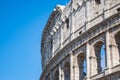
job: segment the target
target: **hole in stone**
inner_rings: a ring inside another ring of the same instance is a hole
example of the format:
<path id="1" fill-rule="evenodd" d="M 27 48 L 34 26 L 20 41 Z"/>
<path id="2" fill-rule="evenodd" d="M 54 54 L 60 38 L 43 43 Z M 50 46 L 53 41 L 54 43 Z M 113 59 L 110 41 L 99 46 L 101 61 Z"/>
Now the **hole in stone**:
<path id="1" fill-rule="evenodd" d="M 82 33 L 82 31 L 80 31 L 79 34 L 80 36 Z"/>
<path id="2" fill-rule="evenodd" d="M 120 8 L 117 8 L 117 11 L 120 12 Z"/>
<path id="3" fill-rule="evenodd" d="M 99 0 L 95 0 L 96 4 L 100 4 L 102 2 Z"/>

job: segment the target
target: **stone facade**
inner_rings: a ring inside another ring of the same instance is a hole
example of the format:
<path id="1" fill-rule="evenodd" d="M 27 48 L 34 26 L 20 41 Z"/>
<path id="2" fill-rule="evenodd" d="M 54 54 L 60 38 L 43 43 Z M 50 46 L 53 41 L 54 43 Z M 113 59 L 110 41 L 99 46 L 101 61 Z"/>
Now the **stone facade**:
<path id="1" fill-rule="evenodd" d="M 42 60 L 42 65 L 43 71 L 41 75 L 40 80 L 119 80 L 120 78 L 120 0 L 72 0 L 65 6 L 57 5 L 51 14 L 44 29 L 42 36 L 41 50 Z"/>

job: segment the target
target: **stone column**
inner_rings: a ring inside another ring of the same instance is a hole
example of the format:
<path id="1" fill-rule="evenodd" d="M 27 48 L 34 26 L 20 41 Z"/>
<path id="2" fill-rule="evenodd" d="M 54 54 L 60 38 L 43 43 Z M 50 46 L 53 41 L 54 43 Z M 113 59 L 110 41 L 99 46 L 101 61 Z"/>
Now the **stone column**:
<path id="1" fill-rule="evenodd" d="M 91 1 L 87 1 L 86 6 L 86 13 L 87 11 L 86 16 L 86 24 L 87 22 L 86 26 L 86 30 L 87 30 L 91 27 L 90 24 L 90 15 L 91 17 L 90 13 L 91 15 L 90 10 L 90 5 L 91 7 L 90 2 Z"/>
<path id="2" fill-rule="evenodd" d="M 91 73 L 90 71 L 91 75 L 89 76 L 92 76 L 98 73 L 97 68 L 97 58 L 95 56 L 91 56 L 89 57 L 90 59 L 90 69 Z"/>
<path id="3" fill-rule="evenodd" d="M 105 2 L 104 10 L 108 10 L 105 12 L 104 13 L 105 16 L 104 17 L 105 19 L 109 17 L 110 15 L 110 10 L 109 12 L 110 5 L 110 1 L 109 0 L 105 0 L 104 4 Z"/>
<path id="4" fill-rule="evenodd" d="M 77 57 L 74 57 L 74 67 L 73 65 L 74 73 L 73 71 L 74 75 L 74 80 L 79 80 L 79 68 L 78 64 Z"/>
<path id="5" fill-rule="evenodd" d="M 114 66 L 115 66 L 116 61 L 117 62 L 116 58 L 120 56 L 115 53 L 118 51 L 118 50 L 116 45 L 114 44 L 112 44 L 108 47 L 110 47 L 111 59 L 111 65 Z"/>
<path id="6" fill-rule="evenodd" d="M 114 36 L 112 36 L 111 41 L 110 47 L 111 57 L 111 62 L 112 66 L 118 65 L 119 63 L 119 50 L 117 45 L 116 45 Z"/>
<path id="7" fill-rule="evenodd" d="M 60 63 L 59 65 L 59 80 L 63 80 L 62 77 L 62 68 Z"/>
<path id="8" fill-rule="evenodd" d="M 70 25 L 71 29 L 70 32 L 71 36 L 71 40 L 75 39 L 74 38 L 74 25 L 75 27 L 74 22 L 74 16 L 71 11 L 71 16 L 70 17 L 71 21 L 70 19 L 71 23 L 70 22 L 71 26 Z"/>
<path id="9" fill-rule="evenodd" d="M 92 76 L 98 73 L 97 68 L 97 58 L 95 54 L 95 51 L 93 43 L 90 45 L 88 42 L 87 45 L 87 53 L 86 53 L 88 57 L 86 58 L 90 61 L 88 61 L 89 63 L 90 64 L 86 63 L 91 66 L 89 66 L 90 68 L 91 69 L 87 68 L 90 70 L 89 74 L 90 72 L 90 76 Z"/>
<path id="10" fill-rule="evenodd" d="M 72 1 L 71 11 L 70 15 L 71 13 L 70 18 L 71 20 L 70 21 L 71 33 L 71 40 L 73 40 L 75 36 L 74 35 L 74 27 L 75 29 L 74 21 L 74 17 L 73 13 L 74 9 L 73 10 L 74 4 L 74 0 L 70 0 Z"/>
<path id="11" fill-rule="evenodd" d="M 112 56 L 111 49 L 110 44 L 111 46 L 110 41 L 110 37 L 111 39 L 110 34 L 107 30 L 106 35 L 105 45 L 106 47 L 106 53 L 107 63 L 106 67 L 110 68 L 109 69 L 109 73 L 111 73 L 112 63 Z"/>
<path id="12" fill-rule="evenodd" d="M 64 66 L 62 61 L 61 66 L 61 80 L 64 80 Z"/>
<path id="13" fill-rule="evenodd" d="M 87 66 L 86 64 L 87 68 L 87 80 L 90 80 L 91 73 L 91 69 L 90 58 L 91 60 L 90 55 L 90 45 L 91 44 L 87 43 L 86 48 L 86 58 Z"/>
<path id="14" fill-rule="evenodd" d="M 73 55 L 74 54 L 70 53 L 70 80 L 74 80 L 74 73 L 75 75 L 74 70 L 74 60 Z"/>
<path id="15" fill-rule="evenodd" d="M 63 41 L 63 23 L 62 21 L 60 28 L 60 47 L 63 48 L 63 43 L 62 45 Z"/>

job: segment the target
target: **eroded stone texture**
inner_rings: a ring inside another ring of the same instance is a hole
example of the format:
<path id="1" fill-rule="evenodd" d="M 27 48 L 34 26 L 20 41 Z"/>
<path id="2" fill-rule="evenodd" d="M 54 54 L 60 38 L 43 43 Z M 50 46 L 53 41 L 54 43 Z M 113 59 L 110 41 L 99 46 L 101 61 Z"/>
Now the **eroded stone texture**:
<path id="1" fill-rule="evenodd" d="M 58 5 L 55 8 L 51 14 L 46 25 L 42 35 L 41 51 L 42 59 L 42 65 L 43 71 L 40 80 L 119 80 L 120 78 L 120 0 L 70 0 L 70 1 L 66 6 Z M 101 49 L 103 45 L 104 47 L 104 53 L 101 52 Z M 105 58 L 104 62 L 102 62 L 103 57 Z M 102 65 L 106 66 L 103 69 Z"/>

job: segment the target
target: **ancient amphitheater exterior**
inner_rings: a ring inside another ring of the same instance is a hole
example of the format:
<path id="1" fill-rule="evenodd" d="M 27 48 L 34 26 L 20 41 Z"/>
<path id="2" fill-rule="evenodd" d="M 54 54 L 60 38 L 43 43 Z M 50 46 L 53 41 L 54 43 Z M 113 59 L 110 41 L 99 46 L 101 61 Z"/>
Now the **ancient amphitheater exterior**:
<path id="1" fill-rule="evenodd" d="M 43 71 L 41 75 L 40 80 L 120 80 L 120 0 L 72 0 L 65 6 L 57 5 L 51 14 L 44 29 L 42 36 L 41 50 L 42 60 L 42 65 Z M 102 49 L 103 45 L 104 47 L 103 51 Z M 104 60 L 102 60 L 103 58 L 104 56 Z"/>

